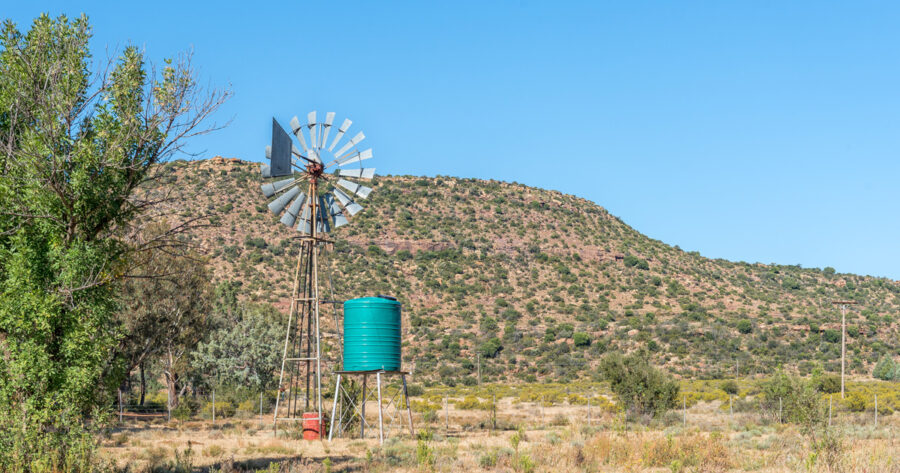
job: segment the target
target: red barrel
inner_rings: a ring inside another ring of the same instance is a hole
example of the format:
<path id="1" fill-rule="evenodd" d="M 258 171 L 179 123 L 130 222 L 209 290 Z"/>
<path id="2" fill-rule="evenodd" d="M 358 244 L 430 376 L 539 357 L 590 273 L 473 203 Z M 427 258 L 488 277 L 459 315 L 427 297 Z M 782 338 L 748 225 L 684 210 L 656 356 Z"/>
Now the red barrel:
<path id="1" fill-rule="evenodd" d="M 321 427 L 322 425 L 317 412 L 307 412 L 302 414 L 303 419 L 302 424 L 303 436 L 304 440 L 319 440 L 322 431 Z"/>

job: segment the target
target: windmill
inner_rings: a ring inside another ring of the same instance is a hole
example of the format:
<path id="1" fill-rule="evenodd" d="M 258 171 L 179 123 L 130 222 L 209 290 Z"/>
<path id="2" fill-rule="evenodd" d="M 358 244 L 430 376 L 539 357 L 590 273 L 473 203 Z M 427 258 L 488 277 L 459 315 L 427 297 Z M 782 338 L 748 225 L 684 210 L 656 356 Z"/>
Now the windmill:
<path id="1" fill-rule="evenodd" d="M 280 223 L 297 231 L 301 246 L 296 266 L 279 380 L 279 390 L 273 420 L 276 430 L 278 420 L 304 420 L 304 426 L 313 421 L 318 436 L 324 423 L 322 415 L 320 331 L 319 327 L 320 305 L 327 302 L 320 297 L 318 269 L 320 255 L 330 241 L 327 236 L 332 230 L 347 224 L 364 208 L 356 200 L 367 198 L 372 189 L 350 179 L 373 179 L 375 168 L 363 168 L 362 161 L 372 158 L 372 149 L 360 150 L 357 145 L 366 138 L 362 131 L 349 138 L 350 120 L 346 118 L 333 134 L 335 113 L 329 111 L 320 122 L 316 111 L 311 111 L 304 124 L 295 116 L 290 122 L 290 130 L 300 147 L 273 117 L 272 124 L 272 144 L 265 149 L 269 164 L 260 166 L 264 182 L 260 188 L 267 199 L 269 211 L 280 217 Z"/>

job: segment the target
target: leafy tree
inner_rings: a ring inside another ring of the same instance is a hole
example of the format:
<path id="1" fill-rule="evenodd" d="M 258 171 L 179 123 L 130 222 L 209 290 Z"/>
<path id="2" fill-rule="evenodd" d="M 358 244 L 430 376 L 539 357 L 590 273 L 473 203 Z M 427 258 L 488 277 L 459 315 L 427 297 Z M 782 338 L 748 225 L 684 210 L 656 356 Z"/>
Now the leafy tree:
<path id="1" fill-rule="evenodd" d="M 140 268 L 136 278 L 129 280 L 124 286 L 124 297 L 122 317 L 128 335 L 122 350 L 130 355 L 129 371 L 139 366 L 152 357 L 159 359 L 162 365 L 171 409 L 178 405 L 178 398 L 188 386 L 181 381 L 187 371 L 189 360 L 185 357 L 205 335 L 210 325 L 209 315 L 211 304 L 210 272 L 205 262 L 192 254 L 173 254 L 166 249 L 151 252 L 150 260 Z"/>
<path id="2" fill-rule="evenodd" d="M 748 334 L 752 332 L 752 325 L 750 321 L 746 319 L 743 319 L 738 322 L 737 327 L 738 331 L 743 334 Z"/>
<path id="3" fill-rule="evenodd" d="M 248 387 L 254 391 L 261 391 L 275 388 L 276 381 L 275 374 L 281 362 L 281 351 L 273 341 L 281 339 L 284 330 L 280 313 L 271 305 L 250 305 L 234 319 L 230 320 L 208 336 L 208 340 L 199 344 L 192 356 L 191 365 L 195 372 L 201 373 L 208 383 Z"/>
<path id="4" fill-rule="evenodd" d="M 142 252 L 162 241 L 136 241 L 133 236 L 140 233 L 138 217 L 166 198 L 138 198 L 135 189 L 157 176 L 154 165 L 180 151 L 184 139 L 203 131 L 199 126 L 227 94 L 200 95 L 188 59 L 164 66 L 158 78 L 149 72 L 139 48 L 128 46 L 114 63 L 103 66 L 93 82 L 89 48 L 90 28 L 85 16 L 72 20 L 41 15 L 26 34 L 6 20 L 0 34 L 0 354 L 0 470 L 17 471 L 40 468 L 75 471 L 89 469 L 91 447 L 71 442 L 84 439 L 81 421 L 97 407 L 109 402 L 125 371 L 116 350 L 123 335 L 121 326 L 113 322 L 117 307 L 116 290 Z"/>
<path id="5" fill-rule="evenodd" d="M 824 333 L 824 340 L 830 343 L 836 343 L 840 342 L 841 338 L 841 334 L 839 331 L 831 329 L 826 329 Z"/>
<path id="6" fill-rule="evenodd" d="M 669 375 L 650 364 L 646 354 L 639 352 L 624 356 L 620 353 L 612 352 L 603 357 L 599 367 L 600 375 L 609 382 L 612 390 L 616 395 L 620 403 L 628 410 L 638 415 L 651 415 L 658 416 L 676 406 L 679 390 L 677 382 Z"/>
<path id="7" fill-rule="evenodd" d="M 885 355 L 876 364 L 873 370 L 872 376 L 875 378 L 888 381 L 895 380 L 900 381 L 900 364 L 896 363 L 889 355 Z"/>

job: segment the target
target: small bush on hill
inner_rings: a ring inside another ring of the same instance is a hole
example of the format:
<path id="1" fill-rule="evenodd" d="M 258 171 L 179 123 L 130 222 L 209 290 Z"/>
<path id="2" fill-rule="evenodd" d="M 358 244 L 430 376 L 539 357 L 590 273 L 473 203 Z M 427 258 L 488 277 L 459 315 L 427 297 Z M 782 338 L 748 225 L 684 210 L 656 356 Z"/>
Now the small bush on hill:
<path id="1" fill-rule="evenodd" d="M 601 361 L 599 369 L 601 374 L 610 384 L 619 401 L 629 411 L 639 415 L 648 415 L 659 416 L 663 414 L 669 409 L 676 406 L 679 391 L 679 387 L 672 377 L 650 364 L 646 355 L 641 352 L 625 356 L 617 352 L 606 355 Z"/>

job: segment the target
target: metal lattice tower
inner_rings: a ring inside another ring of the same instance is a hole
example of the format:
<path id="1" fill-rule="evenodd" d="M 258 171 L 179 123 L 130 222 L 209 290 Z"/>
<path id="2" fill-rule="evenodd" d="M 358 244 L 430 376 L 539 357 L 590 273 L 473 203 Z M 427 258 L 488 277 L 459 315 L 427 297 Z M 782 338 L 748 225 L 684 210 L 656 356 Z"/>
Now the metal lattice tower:
<path id="1" fill-rule="evenodd" d="M 323 360 L 321 354 L 320 307 L 324 302 L 320 292 L 319 269 L 320 259 L 330 241 L 326 236 L 333 229 L 350 223 L 350 219 L 363 209 L 355 200 L 367 198 L 372 189 L 345 178 L 370 179 L 374 177 L 375 168 L 363 168 L 361 162 L 373 157 L 371 148 L 361 151 L 356 147 L 365 137 L 362 131 L 341 144 L 352 122 L 345 118 L 329 146 L 328 142 L 335 114 L 328 111 L 323 122 L 317 121 L 317 112 L 308 113 L 305 125 L 295 117 L 290 122 L 292 132 L 301 146 L 295 146 L 290 136 L 273 117 L 271 146 L 266 147 L 267 164 L 260 166 L 265 181 L 260 188 L 269 201 L 268 208 L 276 215 L 281 215 L 280 222 L 299 233 L 300 249 L 295 270 L 288 321 L 285 336 L 278 395 L 272 422 L 276 430 L 278 420 L 314 420 L 302 415 L 314 412 L 320 431 L 324 424 L 321 388 Z"/>

